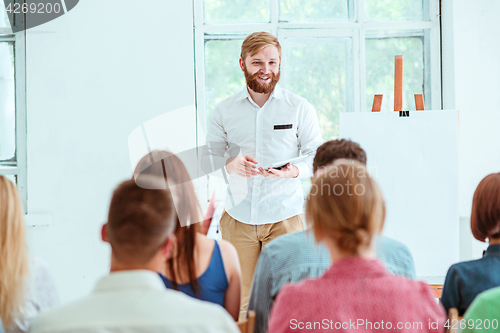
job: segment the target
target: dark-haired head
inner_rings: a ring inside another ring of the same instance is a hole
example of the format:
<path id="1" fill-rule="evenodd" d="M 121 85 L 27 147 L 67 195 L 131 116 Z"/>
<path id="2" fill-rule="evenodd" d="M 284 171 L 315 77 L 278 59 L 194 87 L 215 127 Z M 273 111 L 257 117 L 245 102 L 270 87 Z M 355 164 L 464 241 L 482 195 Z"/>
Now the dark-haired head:
<path id="1" fill-rule="evenodd" d="M 362 149 L 360 145 L 350 140 L 343 139 L 339 140 L 337 139 L 335 140 L 331 140 L 326 142 L 318 148 L 313 162 L 313 174 L 319 169 L 331 164 L 338 159 L 349 159 L 357 161 L 365 166 L 367 162 L 366 152 Z"/>
<path id="2" fill-rule="evenodd" d="M 139 187 L 132 178 L 123 182 L 114 190 L 110 205 L 107 223 L 104 230 L 105 234 L 103 238 L 110 243 L 114 258 L 120 262 L 137 266 L 147 264 L 157 253 L 166 242 L 175 229 L 175 218 L 173 201 L 169 189 L 152 189 Z M 143 178 L 144 183 L 152 188 L 160 186 L 164 179 L 152 176 Z"/>

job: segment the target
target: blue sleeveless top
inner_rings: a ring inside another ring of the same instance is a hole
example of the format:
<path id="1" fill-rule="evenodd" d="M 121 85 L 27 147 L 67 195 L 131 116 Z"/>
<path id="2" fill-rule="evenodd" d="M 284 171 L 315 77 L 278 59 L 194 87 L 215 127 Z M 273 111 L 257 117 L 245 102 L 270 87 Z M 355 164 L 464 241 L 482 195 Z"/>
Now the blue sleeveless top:
<path id="1" fill-rule="evenodd" d="M 217 241 L 215 241 L 212 257 L 209 265 L 205 272 L 200 276 L 198 278 L 199 289 L 198 292 L 198 296 L 195 295 L 194 291 L 189 283 L 182 284 L 178 284 L 178 290 L 194 298 L 218 304 L 223 306 L 224 296 L 229 284 L 225 271 L 221 253 Z M 160 275 L 166 287 L 170 289 L 173 289 L 172 281 L 161 274 Z"/>

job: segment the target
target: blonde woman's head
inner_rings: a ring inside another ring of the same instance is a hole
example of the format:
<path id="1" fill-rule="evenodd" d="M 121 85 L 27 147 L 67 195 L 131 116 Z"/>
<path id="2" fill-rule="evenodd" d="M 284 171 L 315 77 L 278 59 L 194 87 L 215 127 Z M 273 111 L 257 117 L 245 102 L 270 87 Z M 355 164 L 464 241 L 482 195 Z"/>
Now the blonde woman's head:
<path id="1" fill-rule="evenodd" d="M 368 173 L 364 165 L 356 161 L 346 160 L 337 163 L 327 168 L 313 180 L 312 186 L 306 204 L 306 220 L 311 223 L 316 239 L 327 244 L 333 244 L 338 252 L 345 256 L 357 256 L 365 249 L 370 249 L 373 236 L 381 232 L 385 216 L 385 206 L 381 192 L 378 186 Z"/>

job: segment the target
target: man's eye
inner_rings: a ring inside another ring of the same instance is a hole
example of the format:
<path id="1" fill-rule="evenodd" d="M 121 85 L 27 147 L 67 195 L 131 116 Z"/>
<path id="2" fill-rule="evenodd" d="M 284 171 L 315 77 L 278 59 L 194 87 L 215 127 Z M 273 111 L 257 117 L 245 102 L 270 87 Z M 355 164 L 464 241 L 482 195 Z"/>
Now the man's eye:
<path id="1" fill-rule="evenodd" d="M 253 62 L 254 66 L 255 65 L 261 64 L 258 62 Z"/>

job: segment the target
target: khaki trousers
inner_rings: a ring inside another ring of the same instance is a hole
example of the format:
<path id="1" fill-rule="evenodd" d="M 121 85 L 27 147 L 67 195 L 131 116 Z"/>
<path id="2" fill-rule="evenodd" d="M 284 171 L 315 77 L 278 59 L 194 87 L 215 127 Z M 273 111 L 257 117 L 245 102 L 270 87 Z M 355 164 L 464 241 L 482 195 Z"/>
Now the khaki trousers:
<path id="1" fill-rule="evenodd" d="M 246 318 L 247 309 L 252 281 L 258 258 L 263 247 L 271 241 L 281 235 L 303 230 L 304 228 L 302 215 L 300 214 L 279 222 L 260 225 L 252 225 L 240 222 L 232 218 L 225 210 L 220 220 L 220 227 L 222 239 L 229 241 L 237 250 L 242 272 L 242 284 L 240 314 L 240 320 Z"/>

